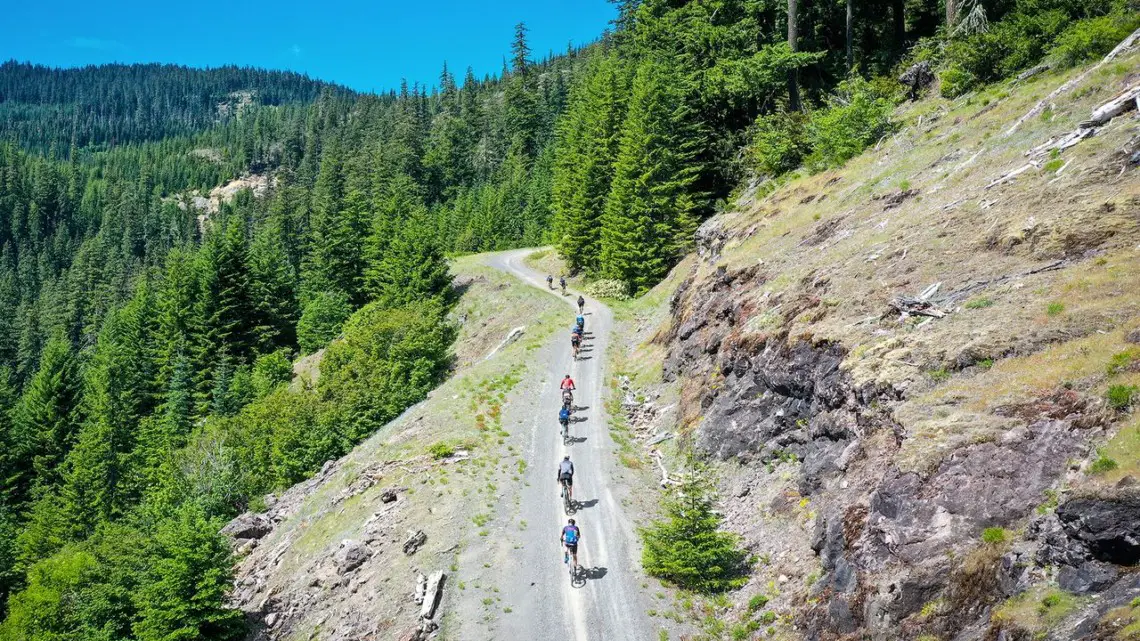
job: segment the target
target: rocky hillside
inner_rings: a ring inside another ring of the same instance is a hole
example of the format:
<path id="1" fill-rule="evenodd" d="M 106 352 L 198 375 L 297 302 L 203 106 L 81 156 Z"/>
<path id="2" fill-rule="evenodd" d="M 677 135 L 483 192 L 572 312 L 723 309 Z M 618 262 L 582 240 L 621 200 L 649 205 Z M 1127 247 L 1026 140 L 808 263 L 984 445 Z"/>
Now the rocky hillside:
<path id="1" fill-rule="evenodd" d="M 226 527 L 240 557 L 233 600 L 254 625 L 253 639 L 423 639 L 441 623 L 456 616 L 457 603 L 470 580 L 475 617 L 486 616 L 477 604 L 493 586 L 479 586 L 482 559 L 473 550 L 484 541 L 470 519 L 480 504 L 509 506 L 525 463 L 517 444 L 507 443 L 502 425 L 505 401 L 534 362 L 534 350 L 546 342 L 558 316 L 548 296 L 472 259 L 455 263 L 456 284 L 462 294 L 453 316 L 461 328 L 455 349 L 456 373 L 444 384 L 341 460 L 328 462 L 317 476 L 277 496 L 264 497 L 265 510 L 241 515 Z M 511 517 L 506 508 L 498 515 L 489 514 L 480 526 L 497 532 Z M 319 368 L 319 362 L 307 362 L 307 369 Z"/>
<path id="2" fill-rule="evenodd" d="M 1126 639 L 1140 634 L 1140 435 L 1140 219 L 1140 121 L 1134 109 L 1140 54 L 1125 52 L 1100 65 L 1001 85 L 952 101 L 928 96 L 897 111 L 899 130 L 842 169 L 751 188 L 732 211 L 710 220 L 699 230 L 699 250 L 644 300 L 628 304 L 620 315 L 631 349 L 616 356 L 630 379 L 628 415 L 645 437 L 675 428 L 722 473 L 722 506 L 730 528 L 741 534 L 758 561 L 748 586 L 713 606 L 709 636 L 749 638 L 751 634 L 813 639 Z M 664 443 L 667 464 L 677 446 Z"/>

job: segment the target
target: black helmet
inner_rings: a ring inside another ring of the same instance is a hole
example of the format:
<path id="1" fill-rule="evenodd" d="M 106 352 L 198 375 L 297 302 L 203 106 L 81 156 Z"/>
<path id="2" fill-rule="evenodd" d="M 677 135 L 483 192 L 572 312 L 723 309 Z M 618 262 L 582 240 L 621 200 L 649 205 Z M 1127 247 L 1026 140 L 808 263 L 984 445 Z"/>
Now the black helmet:
<path id="1" fill-rule="evenodd" d="M 567 522 L 571 525 L 575 525 L 575 520 L 572 518 Z"/>

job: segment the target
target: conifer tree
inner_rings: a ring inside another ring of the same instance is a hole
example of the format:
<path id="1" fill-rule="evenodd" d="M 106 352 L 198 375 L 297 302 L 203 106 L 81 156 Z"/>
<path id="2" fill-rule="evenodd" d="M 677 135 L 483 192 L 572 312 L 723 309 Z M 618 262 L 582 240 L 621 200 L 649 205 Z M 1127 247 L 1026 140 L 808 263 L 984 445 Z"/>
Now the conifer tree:
<path id="1" fill-rule="evenodd" d="M 139 641 L 173 641 L 177 639 L 215 640 L 220 641 L 239 638 L 243 631 L 243 612 L 226 607 L 226 592 L 232 573 L 231 554 L 228 542 L 218 533 L 223 523 L 209 517 L 195 501 L 186 501 L 159 524 L 147 550 L 148 568 L 134 599 L 138 614 L 133 630 Z"/>
<path id="2" fill-rule="evenodd" d="M 601 227 L 602 216 L 611 184 L 621 131 L 629 82 L 621 62 L 613 54 L 593 59 L 573 90 L 570 104 L 558 131 L 557 153 L 552 178 L 552 204 L 555 218 L 554 229 L 559 250 L 573 271 L 586 270 L 595 271 L 599 268 Z"/>
<path id="3" fill-rule="evenodd" d="M 702 143 L 685 101 L 684 79 L 668 59 L 647 59 L 638 66 L 603 220 L 601 243 L 601 269 L 606 276 L 624 282 L 631 292 L 643 292 L 661 279 L 687 246 L 695 229 L 699 195 L 692 191 L 700 170 L 696 159 L 697 149 Z"/>
<path id="4" fill-rule="evenodd" d="M 337 291 L 352 299 L 357 299 L 360 291 L 364 240 L 367 230 L 363 210 L 364 202 L 361 183 L 356 183 L 351 194 L 346 193 L 345 169 L 339 142 L 334 142 L 327 147 L 322 155 L 321 168 L 315 189 L 310 232 L 309 251 L 303 264 L 304 291 L 306 298 L 322 291 Z M 345 200 L 350 194 L 352 199 L 347 208 Z"/>
<path id="5" fill-rule="evenodd" d="M 520 22 L 516 25 L 512 51 L 510 75 L 504 94 L 506 126 L 506 134 L 509 140 L 510 150 L 529 160 L 533 158 L 537 149 L 537 131 L 540 120 L 539 106 L 535 90 L 535 80 L 531 71 L 530 50 L 526 40 L 526 25 Z"/>
<path id="6" fill-rule="evenodd" d="M 257 228 L 249 247 L 247 261 L 249 272 L 249 289 L 254 317 L 253 333 L 256 348 L 259 353 L 269 353 L 280 347 L 295 345 L 295 324 L 299 316 L 299 311 L 296 296 L 297 278 L 284 241 L 284 225 L 280 216 L 271 216 Z"/>
<path id="7" fill-rule="evenodd" d="M 56 487 L 60 478 L 60 464 L 73 445 L 79 421 L 80 381 L 70 343 L 56 336 L 45 346 L 40 366 L 20 398 L 13 412 L 11 464 L 6 472 L 5 488 L 10 505 L 19 505 L 27 500 L 33 487 Z"/>
<path id="8" fill-rule="evenodd" d="M 443 300 L 450 289 L 451 278 L 446 259 L 430 227 L 426 210 L 419 209 L 404 223 L 391 241 L 372 274 L 370 293 L 383 306 L 396 307 L 413 302 L 432 299 Z"/>

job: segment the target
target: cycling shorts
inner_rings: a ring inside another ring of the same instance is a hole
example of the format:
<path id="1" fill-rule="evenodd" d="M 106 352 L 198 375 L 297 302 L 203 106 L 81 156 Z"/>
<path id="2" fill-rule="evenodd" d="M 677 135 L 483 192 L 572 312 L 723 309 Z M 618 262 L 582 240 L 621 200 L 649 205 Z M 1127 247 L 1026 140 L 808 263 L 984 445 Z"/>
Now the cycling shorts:
<path id="1" fill-rule="evenodd" d="M 573 475 L 569 473 L 562 473 L 559 478 L 560 482 L 565 482 L 569 485 L 572 485 L 572 479 Z"/>
<path id="2" fill-rule="evenodd" d="M 566 543 L 565 546 L 568 552 L 573 555 L 577 554 L 578 547 L 578 543 Z"/>

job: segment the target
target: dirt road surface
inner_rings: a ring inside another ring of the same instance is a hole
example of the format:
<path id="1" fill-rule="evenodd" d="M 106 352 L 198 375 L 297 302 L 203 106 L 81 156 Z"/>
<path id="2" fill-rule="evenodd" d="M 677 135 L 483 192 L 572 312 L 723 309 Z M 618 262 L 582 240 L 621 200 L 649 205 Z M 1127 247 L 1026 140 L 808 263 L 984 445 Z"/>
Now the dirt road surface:
<path id="1" fill-rule="evenodd" d="M 535 354 L 547 362 L 532 416 L 507 429 L 527 433 L 529 467 L 517 510 L 527 525 L 502 567 L 502 600 L 512 604 L 513 613 L 497 622 L 499 638 L 627 641 L 656 639 L 658 627 L 646 612 L 653 607 L 640 572 L 635 526 L 624 509 L 615 481 L 625 476 L 618 466 L 604 408 L 604 360 L 613 319 L 609 309 L 597 301 L 586 299 L 586 338 L 580 359 L 572 360 L 568 336 L 575 319 L 577 292 L 551 292 L 552 303 L 566 305 L 565 330 L 556 331 L 554 345 Z M 579 558 L 585 576 L 572 584 L 558 544 L 559 534 L 568 517 L 563 513 L 556 477 L 557 464 L 567 452 L 576 466 L 574 495 L 580 506 L 574 516 L 582 532 Z M 489 255 L 488 264 L 538 288 L 548 290 L 544 277 L 523 264 L 530 249 Z M 567 372 L 577 382 L 575 422 L 571 424 L 572 443 L 564 447 L 558 430 L 559 382 Z"/>

